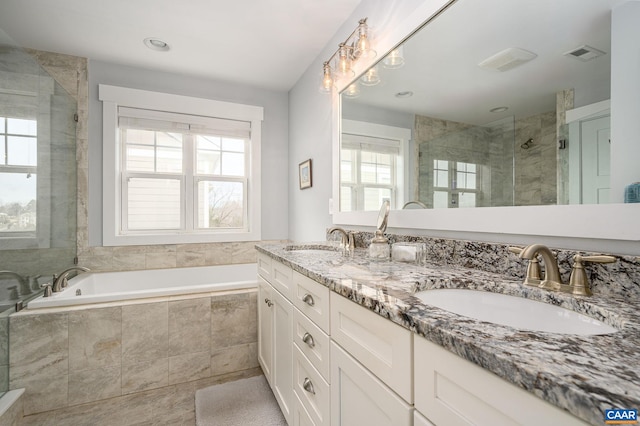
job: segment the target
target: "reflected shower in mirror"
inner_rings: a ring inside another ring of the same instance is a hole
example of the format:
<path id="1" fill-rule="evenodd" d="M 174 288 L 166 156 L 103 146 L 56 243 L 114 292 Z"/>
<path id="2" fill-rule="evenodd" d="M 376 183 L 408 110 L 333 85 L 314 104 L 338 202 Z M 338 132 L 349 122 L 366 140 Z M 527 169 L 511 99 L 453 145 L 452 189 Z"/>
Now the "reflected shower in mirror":
<path id="1" fill-rule="evenodd" d="M 609 161 L 611 46 L 611 8 L 621 2 L 617 0 L 517 0 L 457 0 L 356 80 L 357 90 L 344 90 L 341 97 L 340 211 L 376 210 L 382 199 L 390 199 L 392 209 L 400 209 L 411 200 L 430 208 L 458 208 L 607 203 L 609 198 Z"/>

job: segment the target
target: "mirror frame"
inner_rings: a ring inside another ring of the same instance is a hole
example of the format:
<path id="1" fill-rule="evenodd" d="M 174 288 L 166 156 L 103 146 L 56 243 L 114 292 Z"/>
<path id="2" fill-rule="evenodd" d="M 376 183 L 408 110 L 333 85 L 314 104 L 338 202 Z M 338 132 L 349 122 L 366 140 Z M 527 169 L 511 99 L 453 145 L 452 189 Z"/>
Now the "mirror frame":
<path id="1" fill-rule="evenodd" d="M 582 239 L 572 244 L 585 249 L 602 248 L 602 240 L 615 243 L 611 246 L 620 252 L 620 246 L 616 241 L 625 243 L 627 248 L 621 249 L 637 255 L 640 238 L 640 228 L 636 222 L 640 214 L 640 204 L 612 204 L 597 205 L 572 205 L 487 207 L 468 209 L 393 210 L 389 218 L 389 228 L 417 230 L 436 236 L 449 238 L 462 237 L 467 240 L 473 236 L 486 241 L 496 240 L 496 233 L 500 241 L 506 242 L 520 236 L 543 236 L 556 243 L 566 244 L 565 238 Z M 341 111 L 340 92 L 359 78 L 375 62 L 371 60 L 367 63 L 357 63 L 356 77 L 350 81 L 340 81 L 332 95 L 332 151 L 333 225 L 341 225 L 370 227 L 376 224 L 377 211 L 365 212 L 339 212 L 340 194 L 340 151 Z M 376 41 L 376 49 L 385 55 L 438 15 L 446 11 L 456 0 L 426 1 L 399 25 L 389 30 L 385 36 Z"/>

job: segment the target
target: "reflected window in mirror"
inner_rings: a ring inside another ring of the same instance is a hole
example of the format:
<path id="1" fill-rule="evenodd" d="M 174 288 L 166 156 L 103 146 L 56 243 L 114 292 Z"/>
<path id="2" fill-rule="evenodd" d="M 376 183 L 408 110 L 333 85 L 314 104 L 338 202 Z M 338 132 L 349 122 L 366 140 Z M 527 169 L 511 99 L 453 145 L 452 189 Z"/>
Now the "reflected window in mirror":
<path id="1" fill-rule="evenodd" d="M 409 129 L 352 120 L 342 120 L 342 127 L 340 161 L 340 205 L 341 211 L 377 211 L 384 200 L 389 201 L 392 209 L 400 209 L 407 199 L 407 179 L 404 165 L 406 161 L 409 141 L 411 137 L 411 130 Z"/>
<path id="2" fill-rule="evenodd" d="M 37 224 L 37 212 L 36 208 L 37 198 L 37 120 L 28 118 L 0 117 L 0 186 L 3 190 L 0 199 L 0 238 L 34 237 Z"/>

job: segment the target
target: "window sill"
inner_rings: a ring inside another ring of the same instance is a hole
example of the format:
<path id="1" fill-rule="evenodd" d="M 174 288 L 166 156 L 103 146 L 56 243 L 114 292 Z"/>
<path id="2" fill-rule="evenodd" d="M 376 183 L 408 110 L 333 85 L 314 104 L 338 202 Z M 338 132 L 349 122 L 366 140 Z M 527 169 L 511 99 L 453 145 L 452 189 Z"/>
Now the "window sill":
<path id="1" fill-rule="evenodd" d="M 230 232 L 207 233 L 191 234 L 169 234 L 123 235 L 103 235 L 103 246 L 107 247 L 112 246 L 147 245 L 181 244 L 200 243 L 240 242 L 247 241 L 259 241 L 261 236 L 259 231 L 247 232 L 230 231 Z"/>

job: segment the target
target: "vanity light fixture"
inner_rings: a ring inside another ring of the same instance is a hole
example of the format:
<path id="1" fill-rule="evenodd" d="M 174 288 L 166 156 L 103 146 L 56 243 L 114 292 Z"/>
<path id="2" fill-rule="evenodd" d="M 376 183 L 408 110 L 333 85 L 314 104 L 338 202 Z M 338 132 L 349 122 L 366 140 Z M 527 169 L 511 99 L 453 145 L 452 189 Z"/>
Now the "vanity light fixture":
<path id="1" fill-rule="evenodd" d="M 357 83 L 353 83 L 347 87 L 343 93 L 345 97 L 351 98 L 355 98 L 359 96 L 360 94 L 360 90 Z"/>
<path id="2" fill-rule="evenodd" d="M 378 71 L 377 66 L 372 66 L 360 79 L 360 83 L 365 86 L 374 86 L 380 83 L 380 77 Z"/>
<path id="3" fill-rule="evenodd" d="M 402 45 L 394 49 L 384 58 L 383 63 L 383 67 L 389 69 L 396 69 L 401 68 L 405 64 Z"/>
<path id="4" fill-rule="evenodd" d="M 371 48 L 371 35 L 367 23 L 367 18 L 363 18 L 359 22 L 358 26 L 347 38 L 344 42 L 339 44 L 339 47 L 328 60 L 323 63 L 323 76 L 320 91 L 324 93 L 330 93 L 335 85 L 336 79 L 353 76 L 354 72 L 352 68 L 354 62 L 361 58 L 372 58 L 376 56 L 377 52 Z"/>
<path id="5" fill-rule="evenodd" d="M 160 51 L 166 51 L 170 50 L 170 46 L 165 42 L 157 38 L 151 37 L 143 39 L 143 42 L 148 48 L 153 50 Z"/>
<path id="6" fill-rule="evenodd" d="M 502 107 L 497 107 L 490 109 L 490 112 L 493 113 L 497 113 L 504 112 L 508 110 L 508 107 L 504 106 L 500 106 Z"/>

